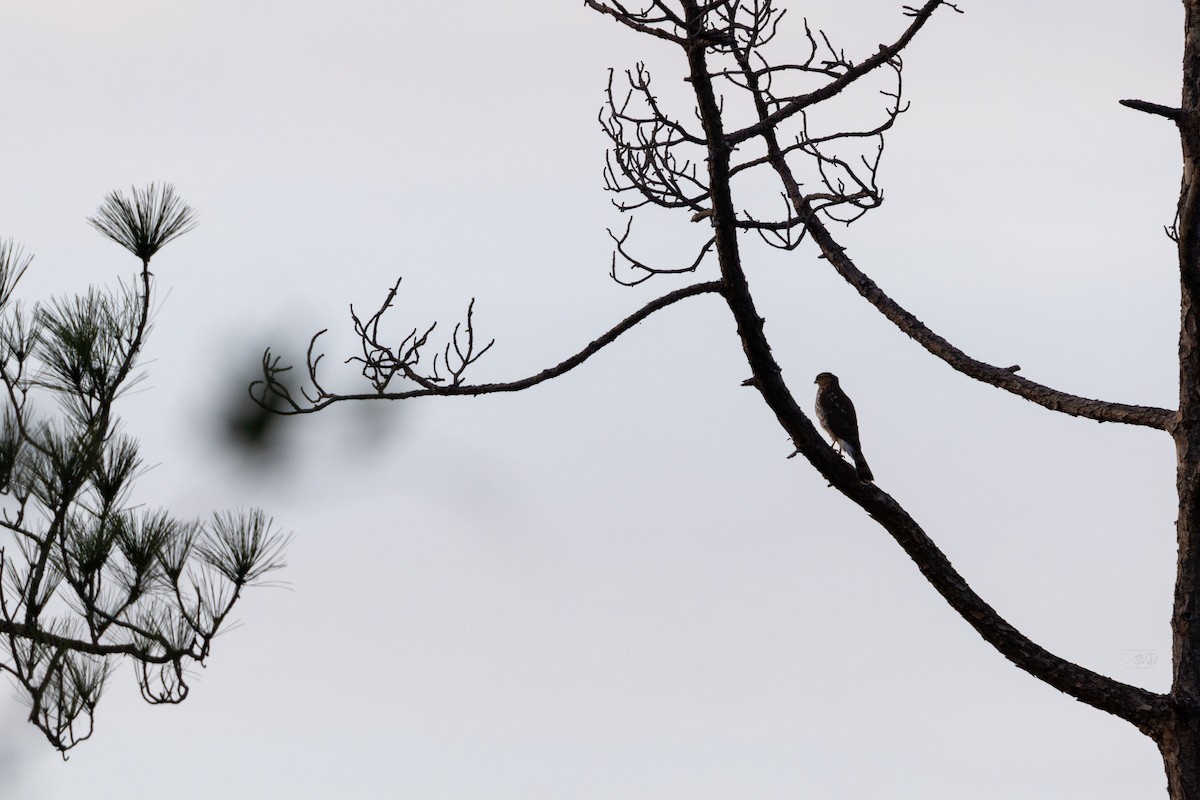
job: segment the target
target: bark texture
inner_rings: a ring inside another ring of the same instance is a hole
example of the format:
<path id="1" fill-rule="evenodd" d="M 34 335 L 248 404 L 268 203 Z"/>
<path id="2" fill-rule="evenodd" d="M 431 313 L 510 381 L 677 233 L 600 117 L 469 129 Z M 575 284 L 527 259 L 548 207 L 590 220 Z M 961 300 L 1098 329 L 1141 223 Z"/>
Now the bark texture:
<path id="1" fill-rule="evenodd" d="M 1179 413 L 1172 432 L 1176 443 L 1179 514 L 1177 518 L 1178 566 L 1172 621 L 1173 651 L 1172 716 L 1158 738 L 1166 770 L 1170 795 L 1173 800 L 1200 800 L 1200 625 L 1196 617 L 1197 591 L 1200 586 L 1200 317 L 1200 117 L 1200 0 L 1185 0 L 1185 18 L 1182 105 L 1176 120 L 1180 130 L 1183 166 L 1176 230 L 1181 280 L 1181 318 L 1179 348 L 1180 378 Z"/>

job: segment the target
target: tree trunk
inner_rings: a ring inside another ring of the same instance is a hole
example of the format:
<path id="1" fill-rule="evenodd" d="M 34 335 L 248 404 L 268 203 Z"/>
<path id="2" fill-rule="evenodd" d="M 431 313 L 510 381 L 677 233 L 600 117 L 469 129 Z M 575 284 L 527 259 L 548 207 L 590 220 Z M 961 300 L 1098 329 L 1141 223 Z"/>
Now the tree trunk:
<path id="1" fill-rule="evenodd" d="M 1173 678 L 1171 692 L 1171 718 L 1160 735 L 1159 742 L 1168 778 L 1169 796 L 1174 800 L 1200 800 L 1200 704 L 1197 691 L 1200 686 L 1200 622 L 1195 616 L 1197 589 L 1200 585 L 1200 422 L 1200 343 L 1196 285 L 1196 263 L 1193 259 L 1183 281 L 1182 321 L 1180 339 L 1180 412 L 1174 432 L 1177 452 L 1177 487 L 1179 498 L 1179 513 L 1177 521 L 1178 557 L 1172 628 Z M 1181 257 L 1185 251 L 1184 241 L 1196 239 L 1195 232 L 1185 235 L 1180 229 Z M 1196 190 L 1187 185 L 1190 170 L 1185 168 L 1185 197 Z"/>
<path id="2" fill-rule="evenodd" d="M 1177 121 L 1180 130 L 1183 166 L 1177 225 L 1181 293 L 1180 360 L 1180 400 L 1178 416 L 1172 432 L 1176 442 L 1179 512 L 1177 520 L 1178 565 L 1172 622 L 1173 679 L 1171 693 L 1172 715 L 1159 739 L 1172 800 L 1200 800 L 1200 620 L 1196 619 L 1197 590 L 1200 586 L 1200 0 L 1185 0 L 1185 17 L 1182 102 Z"/>
<path id="3" fill-rule="evenodd" d="M 1168 785 L 1168 794 L 1171 800 L 1193 800 L 1200 797 L 1200 727 L 1196 723 L 1195 712 L 1186 715 L 1187 721 L 1181 718 L 1176 720 L 1163 735 L 1159 742 L 1160 751 L 1164 761 Z"/>

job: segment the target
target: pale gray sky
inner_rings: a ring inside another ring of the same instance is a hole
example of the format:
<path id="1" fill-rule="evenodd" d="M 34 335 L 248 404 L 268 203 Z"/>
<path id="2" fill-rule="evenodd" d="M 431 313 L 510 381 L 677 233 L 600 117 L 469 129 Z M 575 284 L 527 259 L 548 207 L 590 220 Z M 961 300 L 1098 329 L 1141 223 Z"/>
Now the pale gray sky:
<path id="1" fill-rule="evenodd" d="M 98 733 L 63 765 L 4 694 L 0 773 L 11 797 L 238 798 L 606 799 L 1080 797 L 1120 800 L 1166 790 L 1156 748 L 1126 723 L 1081 705 L 1014 669 L 943 604 L 892 540 L 798 459 L 756 394 L 738 386 L 747 374 L 729 315 L 710 297 L 659 314 L 570 376 L 519 395 L 336 410 L 291 422 L 287 469 L 257 477 L 222 444 L 216 415 L 266 344 L 301 345 L 310 331 L 331 326 L 333 355 L 348 354 L 346 306 L 370 307 L 402 273 L 401 324 L 454 319 L 473 295 L 480 329 L 499 342 L 477 369 L 480 380 L 523 377 L 572 352 L 647 299 L 691 280 L 665 278 L 628 290 L 609 281 L 606 227 L 624 224 L 600 188 L 604 145 L 596 120 L 608 68 L 648 61 L 665 96 L 679 96 L 683 65 L 666 44 L 630 34 L 572 1 L 114 2 L 9 3 L 0 8 L 1 232 L 37 255 L 23 292 L 30 301 L 131 275 L 136 263 L 83 223 L 108 191 L 165 179 L 201 212 L 201 225 L 155 259 L 161 308 L 147 354 L 150 378 L 122 410 L 152 464 L 136 496 L 183 514 L 260 504 L 294 535 L 285 590 L 253 591 L 182 707 L 147 708 L 123 668 L 97 713 Z M 1168 123 L 1117 106 L 1124 96 L 1169 103 L 1178 97 L 1181 10 L 1177 3 L 961 2 L 966 15 L 939 14 L 904 55 L 910 110 L 890 139 L 882 176 L 887 203 L 843 234 L 859 265 L 933 328 L 974 354 L 1070 392 L 1130 402 L 1174 406 L 1177 299 L 1169 224 L 1178 180 L 1178 144 Z M 749 272 L 785 375 L 808 404 L 816 372 L 836 371 L 858 406 L 865 451 L 882 487 L 907 506 L 985 599 L 1039 643 L 1094 670 L 1159 691 L 1167 689 L 1174 548 L 1173 446 L 1163 433 L 1068 419 L 960 377 L 907 341 L 805 248 L 784 257 L 752 248 Z M 855 57 L 872 52 L 905 25 L 897 0 L 788 2 L 790 26 L 806 16 Z M 659 217 L 634 229 L 645 252 L 669 254 L 699 232 Z M 1156 667 L 1132 670 L 1122 657 L 1132 650 L 1158 654 Z"/>

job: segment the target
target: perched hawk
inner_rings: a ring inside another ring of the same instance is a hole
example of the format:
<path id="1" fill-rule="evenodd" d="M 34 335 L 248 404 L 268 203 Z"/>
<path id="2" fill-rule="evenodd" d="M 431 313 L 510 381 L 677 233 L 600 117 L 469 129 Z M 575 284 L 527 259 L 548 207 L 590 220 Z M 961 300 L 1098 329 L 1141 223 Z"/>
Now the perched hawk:
<path id="1" fill-rule="evenodd" d="M 849 455 L 854 462 L 859 479 L 864 482 L 873 482 L 873 475 L 862 453 L 856 414 L 853 403 L 840 387 L 836 376 L 826 371 L 817 376 L 815 382 L 818 386 L 815 406 L 817 419 L 832 438 L 835 446 Z"/>

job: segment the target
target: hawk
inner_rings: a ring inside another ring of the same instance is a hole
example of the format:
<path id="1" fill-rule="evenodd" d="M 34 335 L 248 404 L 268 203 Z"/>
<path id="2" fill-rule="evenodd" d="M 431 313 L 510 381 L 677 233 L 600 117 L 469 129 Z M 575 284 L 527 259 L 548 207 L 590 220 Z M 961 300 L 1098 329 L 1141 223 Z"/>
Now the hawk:
<path id="1" fill-rule="evenodd" d="M 840 451 L 846 452 L 854 462 L 859 480 L 866 482 L 873 482 L 873 475 L 862 453 L 855 409 L 850 399 L 841 388 L 837 377 L 831 373 L 825 372 L 818 374 L 815 381 L 818 387 L 815 407 L 817 419 L 832 438 L 835 446 Z"/>

